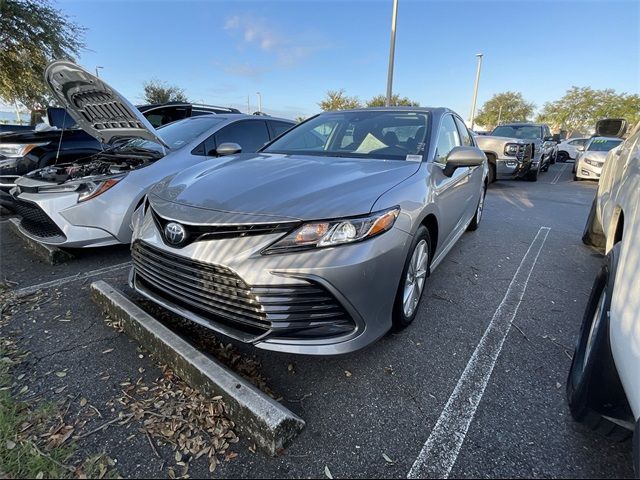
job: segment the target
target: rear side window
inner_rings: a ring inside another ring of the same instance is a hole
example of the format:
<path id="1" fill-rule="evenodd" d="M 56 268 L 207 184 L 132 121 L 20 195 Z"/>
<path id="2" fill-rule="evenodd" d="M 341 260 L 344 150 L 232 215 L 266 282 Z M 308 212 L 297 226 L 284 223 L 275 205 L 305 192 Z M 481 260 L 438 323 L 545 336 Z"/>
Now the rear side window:
<path id="1" fill-rule="evenodd" d="M 455 122 L 458 128 L 462 145 L 467 146 L 474 146 L 474 144 L 471 135 L 468 130 L 465 124 L 458 118 L 454 117 Z"/>
<path id="2" fill-rule="evenodd" d="M 286 122 L 274 121 L 269 121 L 270 127 L 271 125 L 272 133 L 273 133 L 272 138 L 275 138 L 279 136 L 293 127 L 295 125 Z"/>
<path id="3" fill-rule="evenodd" d="M 266 122 L 261 120 L 246 120 L 231 124 L 223 128 L 214 135 L 216 147 L 221 144 L 230 142 L 239 144 L 242 148 L 242 152 L 255 152 L 262 147 L 270 140 Z"/>
<path id="4" fill-rule="evenodd" d="M 447 115 L 442 119 L 438 133 L 435 157 L 435 162 L 445 164 L 447 156 L 452 149 L 457 146 L 461 146 L 459 134 L 452 116 L 451 115 Z"/>

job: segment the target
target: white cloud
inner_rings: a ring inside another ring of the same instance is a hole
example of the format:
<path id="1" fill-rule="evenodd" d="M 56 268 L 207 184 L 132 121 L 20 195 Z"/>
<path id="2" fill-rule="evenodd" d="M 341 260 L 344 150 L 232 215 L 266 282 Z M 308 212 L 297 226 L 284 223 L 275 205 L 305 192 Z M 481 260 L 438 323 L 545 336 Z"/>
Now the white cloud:
<path id="1" fill-rule="evenodd" d="M 235 15 L 226 20 L 224 28 L 242 37 L 242 47 L 252 46 L 275 56 L 279 66 L 292 66 L 307 57 L 315 51 L 321 48 L 320 42 L 303 40 L 299 37 L 294 40 L 275 29 L 267 18 L 250 15 Z"/>

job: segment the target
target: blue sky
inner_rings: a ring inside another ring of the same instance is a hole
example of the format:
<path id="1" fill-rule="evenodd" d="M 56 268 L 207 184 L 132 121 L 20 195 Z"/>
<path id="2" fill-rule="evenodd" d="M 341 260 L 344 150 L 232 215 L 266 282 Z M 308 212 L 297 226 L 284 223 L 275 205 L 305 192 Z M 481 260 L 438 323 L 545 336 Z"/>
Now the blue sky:
<path id="1" fill-rule="evenodd" d="M 154 78 L 180 85 L 192 100 L 245 108 L 248 95 L 255 111 L 257 90 L 263 94 L 263 109 L 269 113 L 290 117 L 318 112 L 317 104 L 328 89 L 343 89 L 363 100 L 385 91 L 390 32 L 391 0 L 326 1 L 314 0 L 282 1 L 136 1 L 58 0 L 56 5 L 86 28 L 87 50 L 80 56 L 80 63 L 91 71 L 100 64 L 102 77 L 135 103 L 141 100 L 143 81 Z M 428 106 L 448 106 L 468 118 L 478 51 L 485 54 L 479 93 L 479 106 L 497 92 L 514 89 L 539 106 L 562 95 L 571 85 L 611 88 L 632 93 L 640 92 L 640 1 L 461 1 L 399 0 L 394 91 Z"/>

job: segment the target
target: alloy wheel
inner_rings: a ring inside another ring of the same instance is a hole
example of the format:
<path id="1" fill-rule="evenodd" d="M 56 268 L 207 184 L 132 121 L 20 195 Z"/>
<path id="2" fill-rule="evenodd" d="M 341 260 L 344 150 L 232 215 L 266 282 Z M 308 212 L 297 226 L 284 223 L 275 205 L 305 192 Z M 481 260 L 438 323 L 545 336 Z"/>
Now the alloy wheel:
<path id="1" fill-rule="evenodd" d="M 429 255 L 427 242 L 423 238 L 416 246 L 413 252 L 406 275 L 403 296 L 403 311 L 406 317 L 411 317 L 414 313 L 416 309 L 422 293 L 426 279 Z"/>

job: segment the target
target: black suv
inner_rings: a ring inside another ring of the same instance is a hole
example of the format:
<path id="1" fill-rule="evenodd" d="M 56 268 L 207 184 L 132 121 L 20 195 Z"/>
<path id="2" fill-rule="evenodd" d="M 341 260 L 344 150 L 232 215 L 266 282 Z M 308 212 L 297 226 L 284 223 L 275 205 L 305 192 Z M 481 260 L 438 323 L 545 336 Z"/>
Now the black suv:
<path id="1" fill-rule="evenodd" d="M 16 178 L 36 169 L 57 163 L 70 163 L 94 154 L 102 150 L 103 146 L 99 141 L 78 127 L 73 120 L 63 109 L 51 107 L 47 112 L 50 125 L 58 128 L 41 131 L 34 130 L 0 133 L 0 205 L 10 209 L 13 201 L 8 192 L 13 186 Z M 179 102 L 171 102 L 163 104 L 142 105 L 137 107 L 153 127 L 158 127 L 169 123 L 196 115 L 241 113 L 238 109 Z"/>

